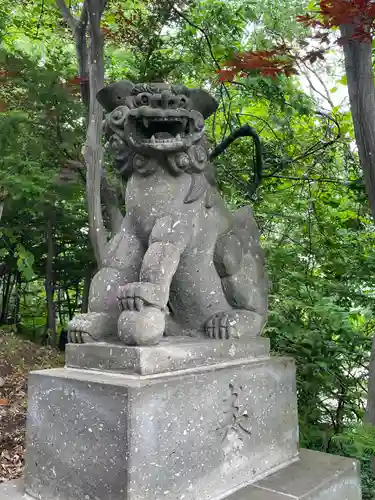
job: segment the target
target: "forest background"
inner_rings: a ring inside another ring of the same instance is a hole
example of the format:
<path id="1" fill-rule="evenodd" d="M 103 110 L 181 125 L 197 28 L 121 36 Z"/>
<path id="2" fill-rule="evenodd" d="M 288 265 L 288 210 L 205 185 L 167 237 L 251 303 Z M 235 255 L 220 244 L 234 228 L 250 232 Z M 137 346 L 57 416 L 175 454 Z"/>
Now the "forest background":
<path id="1" fill-rule="evenodd" d="M 364 421 L 367 398 L 368 373 L 375 322 L 375 286 L 374 225 L 366 192 L 362 166 L 357 151 L 351 111 L 346 96 L 347 76 L 337 31 L 331 30 L 325 37 L 312 26 L 295 21 L 317 5 L 300 0 L 192 0 L 172 2 L 165 0 L 86 0 L 84 9 L 81 1 L 43 0 L 0 0 L 0 345 L 15 346 L 15 338 L 56 347 L 61 330 L 77 311 L 86 311 L 90 281 L 97 266 L 100 241 L 88 233 L 95 213 L 110 234 L 116 228 L 123 206 L 121 185 L 105 153 L 101 164 L 102 149 L 98 134 L 100 111 L 90 99 L 104 83 L 125 77 L 137 82 L 166 80 L 209 89 L 221 105 L 206 130 L 214 146 L 239 126 L 248 122 L 262 138 L 264 161 L 263 183 L 253 193 L 254 151 L 251 139 L 240 139 L 215 160 L 220 190 L 232 208 L 250 202 L 260 225 L 271 284 L 269 321 L 265 332 L 271 339 L 273 351 L 296 358 L 301 446 L 361 459 L 364 500 L 375 499 L 375 482 L 371 467 L 371 456 L 375 454 L 375 432 Z M 293 62 L 293 71 L 268 72 L 253 66 L 244 69 L 234 78 L 223 78 L 223 71 L 236 54 L 270 51 L 276 46 L 299 55 Z M 13 461 L 12 442 L 0 457 Z M 99 227 L 99 239 L 107 236 Z"/>

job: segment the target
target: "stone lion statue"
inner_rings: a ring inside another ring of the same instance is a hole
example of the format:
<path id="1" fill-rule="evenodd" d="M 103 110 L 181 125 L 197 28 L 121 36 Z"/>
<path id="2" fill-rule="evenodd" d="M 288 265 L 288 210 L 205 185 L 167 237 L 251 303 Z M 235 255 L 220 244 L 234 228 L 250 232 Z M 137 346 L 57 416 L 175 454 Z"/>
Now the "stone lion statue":
<path id="1" fill-rule="evenodd" d="M 156 345 L 163 336 L 176 336 L 205 337 L 209 339 L 225 339 L 259 335 L 266 321 L 268 301 L 268 287 L 263 254 L 259 241 L 259 232 L 250 207 L 244 207 L 231 214 L 216 187 L 214 169 L 209 160 L 209 149 L 205 134 L 205 120 L 217 109 L 217 101 L 203 90 L 165 84 L 145 84 L 135 85 L 128 81 L 122 81 L 107 86 L 99 92 L 97 98 L 107 112 L 104 125 L 106 139 L 117 169 L 126 181 L 126 212 L 121 229 L 107 244 L 106 255 L 102 268 L 95 275 L 91 284 L 88 313 L 78 315 L 69 322 L 69 341 L 79 343 L 105 341 L 120 341 L 128 345 Z"/>

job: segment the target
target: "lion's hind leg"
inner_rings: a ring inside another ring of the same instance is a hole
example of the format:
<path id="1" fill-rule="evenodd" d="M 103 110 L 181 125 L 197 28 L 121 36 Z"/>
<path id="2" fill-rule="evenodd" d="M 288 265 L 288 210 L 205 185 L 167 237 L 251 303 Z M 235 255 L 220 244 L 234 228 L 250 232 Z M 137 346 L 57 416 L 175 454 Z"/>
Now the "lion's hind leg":
<path id="1" fill-rule="evenodd" d="M 234 214 L 234 221 L 231 230 L 219 237 L 215 249 L 214 260 L 216 268 L 221 278 L 222 285 L 227 301 L 233 309 L 229 311 L 219 313 L 210 318 L 206 326 L 206 334 L 213 338 L 228 338 L 236 336 L 248 335 L 255 336 L 259 335 L 266 321 L 268 305 L 268 282 L 264 267 L 263 251 L 259 242 L 260 237 L 258 228 L 250 208 L 244 206 Z"/>

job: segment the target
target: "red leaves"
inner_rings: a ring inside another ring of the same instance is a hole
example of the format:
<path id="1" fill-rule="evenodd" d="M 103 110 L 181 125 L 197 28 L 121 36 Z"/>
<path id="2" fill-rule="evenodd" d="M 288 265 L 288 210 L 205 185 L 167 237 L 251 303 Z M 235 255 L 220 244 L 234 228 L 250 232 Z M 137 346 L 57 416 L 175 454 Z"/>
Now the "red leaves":
<path id="1" fill-rule="evenodd" d="M 305 14 L 307 15 L 300 15 L 296 16 L 296 21 L 306 25 L 310 25 L 313 18 L 312 17 L 310 14 Z"/>
<path id="2" fill-rule="evenodd" d="M 308 27 L 322 27 L 323 25 L 323 23 L 316 18 L 309 14 L 305 14 L 307 15 L 296 16 L 296 21 L 301 23 Z"/>
<path id="3" fill-rule="evenodd" d="M 323 28 L 323 31 L 317 31 L 312 37 L 323 43 L 329 42 L 327 29 L 346 24 L 354 24 L 356 33 L 350 39 L 359 42 L 371 42 L 375 27 L 375 0 L 321 0 L 317 2 L 318 11 L 296 17 L 297 21 L 307 26 L 317 28 Z M 282 74 L 289 76 L 297 73 L 294 64 L 298 56 L 292 55 L 286 46 L 280 46 L 268 51 L 257 51 L 237 54 L 225 64 L 225 69 L 218 71 L 220 81 L 232 81 L 237 75 L 244 76 L 255 71 L 261 75 L 273 78 Z M 324 60 L 324 49 L 310 51 L 302 60 L 313 63 L 319 59 Z M 349 41 L 340 37 L 337 43 L 342 44 Z"/>
<path id="4" fill-rule="evenodd" d="M 287 76 L 297 73 L 293 66 L 293 61 L 290 56 L 287 55 L 287 48 L 283 46 L 267 51 L 259 51 L 240 53 L 236 54 L 232 59 L 226 62 L 226 68 L 218 71 L 220 81 L 232 81 L 236 75 L 244 76 L 253 71 L 257 71 L 263 76 L 267 76 L 273 78 L 281 74 L 285 74 Z"/>
<path id="5" fill-rule="evenodd" d="M 4 68 L 0 69 L 0 78 L 10 78 L 15 77 L 19 75 L 19 73 L 14 71 L 10 71 Z"/>
<path id="6" fill-rule="evenodd" d="M 320 10 L 315 13 L 297 17 L 297 21 L 307 26 L 328 29 L 346 24 L 351 24 L 355 26 L 355 32 L 350 39 L 362 43 L 371 43 L 372 38 L 375 30 L 375 2 L 372 0 L 320 0 L 318 4 Z M 348 42 L 348 39 L 340 38 L 336 41 L 340 46 Z"/>
<path id="7" fill-rule="evenodd" d="M 7 111 L 8 107 L 7 101 L 6 103 L 3 99 L 1 99 L 0 97 L 0 113 Z"/>
<path id="8" fill-rule="evenodd" d="M 319 12 L 296 17 L 298 22 L 301 22 L 307 26 L 328 28 L 337 27 L 343 24 L 351 24 L 355 23 L 358 29 L 359 35 L 368 34 L 373 27 L 375 15 L 375 3 L 371 0 L 319 0 Z"/>
<path id="9" fill-rule="evenodd" d="M 102 26 L 101 29 L 102 34 L 105 35 L 111 34 L 111 30 L 107 27 L 106 26 Z"/>
<path id="10" fill-rule="evenodd" d="M 82 83 L 88 82 L 88 77 L 86 76 L 82 77 L 76 76 L 67 80 L 67 84 L 70 86 L 78 86 Z"/>
<path id="11" fill-rule="evenodd" d="M 374 30 L 375 4 L 374 0 L 321 0 L 316 4 L 319 8 L 318 12 L 309 13 L 297 17 L 297 21 L 307 26 L 327 29 L 345 24 L 354 24 L 356 29 L 352 39 L 361 42 L 370 42 Z M 294 66 L 297 57 L 291 54 L 286 46 L 280 46 L 268 51 L 258 51 L 243 53 L 239 53 L 226 63 L 224 69 L 218 71 L 220 81 L 233 81 L 237 75 L 244 76 L 255 71 L 261 75 L 273 78 L 282 74 L 289 76 L 297 73 Z M 309 52 L 302 60 L 308 60 L 312 63 L 319 59 L 324 59 L 324 49 Z M 318 32 L 312 37 L 320 40 L 322 44 L 329 41 L 327 31 Z M 341 38 L 337 42 L 341 44 L 347 41 Z"/>

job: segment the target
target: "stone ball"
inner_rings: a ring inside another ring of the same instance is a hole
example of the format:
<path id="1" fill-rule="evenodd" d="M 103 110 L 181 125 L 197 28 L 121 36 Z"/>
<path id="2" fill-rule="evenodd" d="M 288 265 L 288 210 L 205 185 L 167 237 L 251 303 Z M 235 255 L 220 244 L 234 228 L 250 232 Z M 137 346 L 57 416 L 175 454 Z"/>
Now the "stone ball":
<path id="1" fill-rule="evenodd" d="M 118 335 L 121 341 L 126 345 L 134 345 L 145 346 L 158 344 L 165 330 L 165 317 L 164 313 L 155 307 L 145 306 L 141 311 L 131 310 L 123 311 L 119 317 L 118 326 Z"/>

